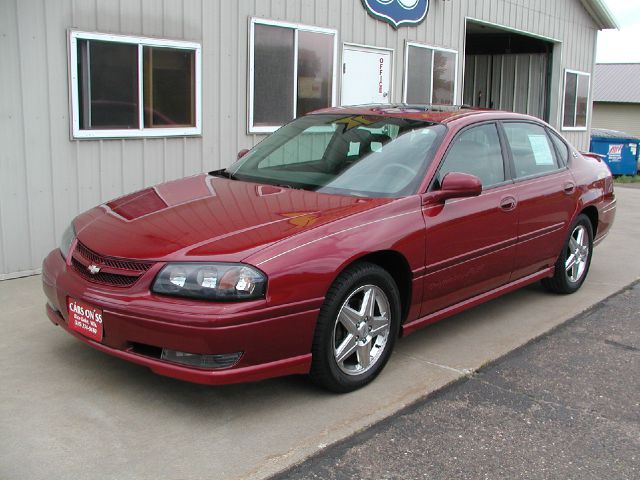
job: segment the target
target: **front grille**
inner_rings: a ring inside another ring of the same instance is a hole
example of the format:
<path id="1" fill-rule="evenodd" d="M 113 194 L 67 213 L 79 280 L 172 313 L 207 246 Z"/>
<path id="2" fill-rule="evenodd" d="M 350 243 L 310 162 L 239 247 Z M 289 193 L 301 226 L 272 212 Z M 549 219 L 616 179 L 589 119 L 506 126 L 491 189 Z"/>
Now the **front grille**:
<path id="1" fill-rule="evenodd" d="M 121 270 L 142 271 L 147 271 L 153 264 L 149 262 L 141 262 L 103 256 L 91 250 L 80 242 L 78 242 L 76 248 L 76 252 L 88 261 L 97 265 L 101 265 Z"/>
<path id="2" fill-rule="evenodd" d="M 132 285 L 147 271 L 153 266 L 153 262 L 147 262 L 103 256 L 93 251 L 81 243 L 78 242 L 72 254 L 71 263 L 73 268 L 80 276 L 89 281 L 96 283 L 118 287 L 128 287 Z M 88 266 L 93 265 L 100 267 L 101 271 L 95 274 L 90 273 Z"/>
<path id="3" fill-rule="evenodd" d="M 97 283 L 122 287 L 127 287 L 133 285 L 138 279 L 140 275 L 134 276 L 117 274 L 104 272 L 100 272 L 96 274 L 92 274 L 88 271 L 87 266 L 79 262 L 76 258 L 72 258 L 72 265 L 76 271 L 81 276 L 87 280 Z"/>

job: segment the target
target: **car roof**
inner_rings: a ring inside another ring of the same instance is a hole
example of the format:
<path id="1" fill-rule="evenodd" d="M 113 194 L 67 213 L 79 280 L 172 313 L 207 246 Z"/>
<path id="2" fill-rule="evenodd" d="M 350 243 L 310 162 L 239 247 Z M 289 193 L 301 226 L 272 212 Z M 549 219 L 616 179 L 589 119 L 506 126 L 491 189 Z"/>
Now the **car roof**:
<path id="1" fill-rule="evenodd" d="M 497 110 L 475 108 L 464 105 L 430 105 L 397 103 L 399 104 L 372 104 L 326 108 L 312 112 L 310 114 L 326 114 L 365 115 L 375 115 L 406 118 L 438 123 L 448 123 L 454 120 L 467 117 L 481 117 L 486 120 L 497 119 L 526 119 L 539 121 L 539 119 L 523 114 Z"/>

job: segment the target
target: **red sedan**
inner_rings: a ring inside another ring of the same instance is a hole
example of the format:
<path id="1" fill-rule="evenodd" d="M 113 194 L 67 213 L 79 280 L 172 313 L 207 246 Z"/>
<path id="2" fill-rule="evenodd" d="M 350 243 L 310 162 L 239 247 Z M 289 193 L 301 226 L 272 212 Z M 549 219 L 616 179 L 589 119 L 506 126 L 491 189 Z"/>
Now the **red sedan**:
<path id="1" fill-rule="evenodd" d="M 326 109 L 295 120 L 261 142 L 229 168 L 158 185 L 105 203 L 76 217 L 64 235 L 60 246 L 43 261 L 43 281 L 50 321 L 96 349 L 145 366 L 162 375 L 205 384 L 225 384 L 307 372 L 318 384 L 335 391 L 350 391 L 369 383 L 386 365 L 397 337 L 540 279 L 551 292 L 574 293 L 587 277 L 594 246 L 606 236 L 614 219 L 616 203 L 611 173 L 600 159 L 580 153 L 543 121 L 523 115 L 452 107 L 372 107 Z"/>

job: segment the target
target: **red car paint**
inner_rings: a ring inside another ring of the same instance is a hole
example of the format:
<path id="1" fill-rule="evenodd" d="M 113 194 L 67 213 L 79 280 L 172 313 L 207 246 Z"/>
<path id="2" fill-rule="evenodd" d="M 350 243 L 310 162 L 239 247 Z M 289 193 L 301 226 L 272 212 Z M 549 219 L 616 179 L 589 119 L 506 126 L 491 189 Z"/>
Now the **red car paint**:
<path id="1" fill-rule="evenodd" d="M 402 335 L 552 274 L 553 268 L 573 218 L 587 210 L 597 221 L 594 243 L 600 242 L 607 234 L 615 216 L 615 200 L 611 175 L 604 163 L 583 156 L 570 146 L 568 167 L 533 178 L 510 181 L 472 197 L 440 201 L 427 189 L 450 143 L 461 129 L 478 122 L 515 119 L 547 125 L 531 117 L 511 113 L 471 110 L 433 112 L 397 107 L 323 109 L 331 113 L 398 116 L 442 123 L 449 127 L 417 193 L 403 198 L 364 198 L 327 194 L 231 180 L 204 174 L 163 184 L 114 200 L 83 213 L 74 220 L 77 238 L 66 261 L 56 248 L 43 263 L 43 286 L 48 299 L 47 313 L 51 321 L 94 348 L 150 368 L 157 373 L 197 383 L 220 384 L 248 381 L 309 371 L 315 322 L 324 297 L 336 276 L 347 266 L 367 256 L 369 260 L 391 259 L 405 273 Z M 156 275 L 168 261 L 210 261 L 243 262 L 257 267 L 269 277 L 265 299 L 241 302 L 217 303 L 154 294 L 149 290 Z M 105 262 L 103 272 L 107 274 L 123 261 L 139 269 L 140 279 L 126 288 L 94 283 L 71 266 L 79 242 Z M 231 368 L 210 370 L 187 367 L 161 360 L 135 348 L 139 344 L 202 354 L 244 353 L 238 363 Z M 100 344 L 67 327 L 67 302 L 70 297 L 102 310 L 104 335 Z"/>

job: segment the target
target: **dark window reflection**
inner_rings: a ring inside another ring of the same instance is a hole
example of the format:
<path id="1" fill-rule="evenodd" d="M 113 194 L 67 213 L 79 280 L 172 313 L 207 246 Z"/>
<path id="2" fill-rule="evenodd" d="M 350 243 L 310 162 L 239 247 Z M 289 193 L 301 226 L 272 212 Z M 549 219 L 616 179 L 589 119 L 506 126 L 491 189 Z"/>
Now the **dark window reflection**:
<path id="1" fill-rule="evenodd" d="M 571 73 L 566 73 L 566 79 L 564 105 L 563 126 L 570 127 L 575 127 L 575 109 L 576 103 L 577 81 L 577 74 Z"/>
<path id="2" fill-rule="evenodd" d="M 444 52 L 435 50 L 434 54 L 433 65 L 433 93 L 432 104 L 453 104 L 454 100 L 455 70 L 455 54 L 451 52 Z"/>
<path id="3" fill-rule="evenodd" d="M 578 76 L 577 99 L 576 97 L 577 107 L 576 118 L 576 122 L 575 126 L 580 127 L 586 127 L 587 121 L 588 94 L 589 84 L 589 76 L 585 75 Z"/>
<path id="4" fill-rule="evenodd" d="M 144 118 L 145 127 L 188 126 L 195 126 L 194 97 L 194 74 L 195 52 L 181 49 L 144 47 L 143 53 L 144 61 L 143 69 L 144 85 L 144 103 L 145 107 Z"/>
<path id="5" fill-rule="evenodd" d="M 297 116 L 301 116 L 314 110 L 331 106 L 332 92 L 333 48 L 333 35 L 310 32 L 299 31 L 298 38 Z"/>
<path id="6" fill-rule="evenodd" d="M 78 44 L 78 73 L 80 126 L 84 129 L 120 129 L 139 128 L 138 80 L 137 61 L 137 46 L 135 45 L 96 41 L 81 40 Z"/>
<path id="7" fill-rule="evenodd" d="M 138 68 L 139 64 L 138 45 L 122 43 L 88 40 L 78 40 L 78 80 L 80 129 L 139 129 L 140 106 Z M 160 47 L 143 47 L 143 69 L 144 128 L 195 126 L 195 51 Z"/>
<path id="8" fill-rule="evenodd" d="M 262 25 L 255 25 L 254 48 L 254 81 L 253 104 L 253 124 L 257 126 L 268 126 L 281 125 L 293 120 L 293 114 L 294 44 L 294 29 Z"/>
<path id="9" fill-rule="evenodd" d="M 407 103 L 431 103 L 431 80 L 432 60 L 433 50 L 413 46 L 409 46 L 408 54 L 407 81 L 407 88 L 406 99 Z"/>

